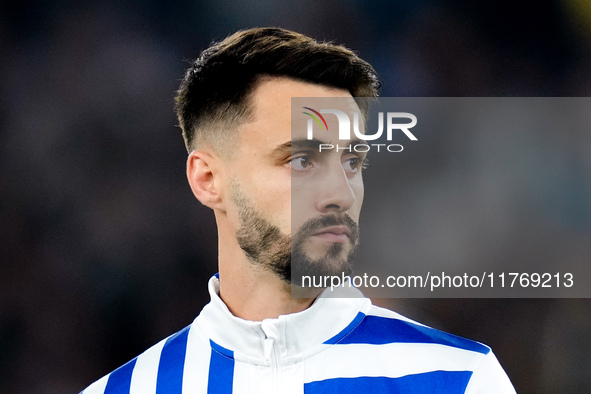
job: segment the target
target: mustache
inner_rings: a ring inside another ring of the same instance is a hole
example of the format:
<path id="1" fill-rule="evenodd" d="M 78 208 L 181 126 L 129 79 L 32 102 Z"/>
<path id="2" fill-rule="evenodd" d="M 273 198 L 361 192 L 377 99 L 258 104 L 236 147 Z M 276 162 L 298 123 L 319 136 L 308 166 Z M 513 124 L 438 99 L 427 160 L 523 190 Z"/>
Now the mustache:
<path id="1" fill-rule="evenodd" d="M 294 244 L 300 244 L 304 242 L 304 240 L 321 230 L 328 227 L 343 225 L 349 229 L 351 242 L 354 246 L 358 244 L 359 236 L 359 226 L 348 214 L 338 215 L 334 215 L 330 214 L 311 219 L 304 223 L 296 233 L 293 240 Z"/>

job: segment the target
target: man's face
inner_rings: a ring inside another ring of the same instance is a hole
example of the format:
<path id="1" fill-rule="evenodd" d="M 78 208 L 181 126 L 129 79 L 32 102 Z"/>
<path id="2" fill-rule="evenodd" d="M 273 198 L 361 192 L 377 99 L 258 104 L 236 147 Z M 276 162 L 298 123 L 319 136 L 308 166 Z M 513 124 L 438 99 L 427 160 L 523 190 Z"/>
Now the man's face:
<path id="1" fill-rule="evenodd" d="M 282 78 L 271 78 L 260 83 L 252 95 L 253 120 L 237 129 L 233 157 L 226 164 L 228 196 L 231 202 L 228 206 L 227 213 L 235 230 L 238 243 L 253 263 L 273 272 L 287 283 L 299 284 L 303 275 L 338 275 L 350 272 L 353 253 L 358 242 L 358 220 L 363 198 L 363 186 L 361 171 L 364 154 L 340 150 L 318 152 L 318 146 L 306 140 L 306 115 L 294 115 L 292 131 L 291 97 L 336 97 L 351 98 L 348 102 L 355 105 L 348 91 Z M 326 116 L 329 131 L 313 136 L 317 142 L 345 146 L 351 141 L 338 141 L 338 129 L 336 120 Z M 292 261 L 294 270 L 292 277 Z"/>

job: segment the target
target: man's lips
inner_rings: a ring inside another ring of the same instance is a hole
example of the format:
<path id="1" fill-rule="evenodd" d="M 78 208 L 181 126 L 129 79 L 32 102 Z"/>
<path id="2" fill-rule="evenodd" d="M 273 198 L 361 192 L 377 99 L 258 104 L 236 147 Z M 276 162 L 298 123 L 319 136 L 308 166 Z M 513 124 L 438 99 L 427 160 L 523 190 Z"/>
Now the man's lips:
<path id="1" fill-rule="evenodd" d="M 326 241 L 338 243 L 344 243 L 349 242 L 351 235 L 351 231 L 347 226 L 343 225 L 338 225 L 324 228 L 314 233 L 312 236 L 320 238 Z"/>

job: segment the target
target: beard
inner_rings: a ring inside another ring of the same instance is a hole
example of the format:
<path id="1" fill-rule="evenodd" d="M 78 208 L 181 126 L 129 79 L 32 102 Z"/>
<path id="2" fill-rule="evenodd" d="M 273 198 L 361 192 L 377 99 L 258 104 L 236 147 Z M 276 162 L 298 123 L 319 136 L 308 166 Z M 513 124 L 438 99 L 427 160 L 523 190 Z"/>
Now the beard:
<path id="1" fill-rule="evenodd" d="M 359 229 L 357 224 L 348 214 L 328 214 L 308 220 L 295 233 L 293 238 L 288 234 L 283 234 L 278 226 L 273 225 L 260 214 L 239 187 L 238 183 L 234 181 L 231 186 L 231 198 L 238 208 L 240 224 L 236 234 L 237 242 L 251 263 L 264 269 L 271 271 L 286 283 L 301 286 L 303 275 L 320 277 L 331 276 L 351 275 L 354 257 L 359 239 Z M 313 235 L 326 227 L 344 225 L 348 227 L 350 234 L 350 243 L 331 243 L 319 257 L 313 258 L 304 250 L 304 244 Z"/>

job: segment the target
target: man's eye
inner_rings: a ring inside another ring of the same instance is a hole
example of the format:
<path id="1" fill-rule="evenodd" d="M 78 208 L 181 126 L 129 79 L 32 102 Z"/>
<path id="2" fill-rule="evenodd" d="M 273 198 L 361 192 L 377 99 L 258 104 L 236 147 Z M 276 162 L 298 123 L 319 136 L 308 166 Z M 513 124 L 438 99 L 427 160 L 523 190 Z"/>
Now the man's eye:
<path id="1" fill-rule="evenodd" d="M 365 168 L 364 161 L 363 159 L 356 157 L 355 158 L 351 158 L 346 160 L 343 164 L 344 169 L 349 172 L 356 172 L 360 169 Z"/>
<path id="2" fill-rule="evenodd" d="M 311 163 L 309 157 L 305 156 L 301 156 L 291 159 L 289 163 L 292 169 L 297 170 L 304 170 L 310 167 Z"/>

